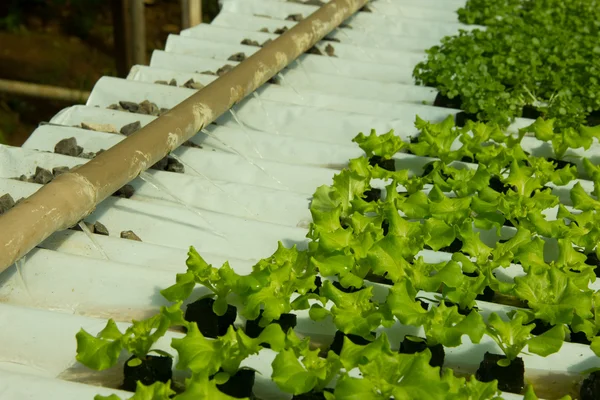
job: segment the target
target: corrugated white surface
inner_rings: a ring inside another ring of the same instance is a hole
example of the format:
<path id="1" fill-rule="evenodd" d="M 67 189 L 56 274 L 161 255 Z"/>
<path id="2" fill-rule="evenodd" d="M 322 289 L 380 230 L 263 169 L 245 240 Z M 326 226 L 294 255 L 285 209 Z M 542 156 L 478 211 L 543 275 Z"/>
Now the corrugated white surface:
<path id="1" fill-rule="evenodd" d="M 415 133 L 414 115 L 436 122 L 459 111 L 432 107 L 437 91 L 413 85 L 411 76 L 414 65 L 424 58 L 424 49 L 438 43 L 442 36 L 473 28 L 456 22 L 455 11 L 463 2 L 455 0 L 376 0 L 370 7 L 373 13 L 359 13 L 346 22 L 351 26 L 335 30 L 316 46 L 323 52 L 332 45 L 335 57 L 306 54 L 279 74 L 280 85 L 267 84 L 228 113 L 191 140 L 204 148 L 181 147 L 173 153 L 184 164 L 185 174 L 151 170 L 131 183 L 136 192 L 131 199 L 106 199 L 86 221 L 104 223 L 111 235 L 90 237 L 80 231 L 57 232 L 24 258 L 18 271 L 14 266 L 0 276 L 0 391 L 2 399 L 82 399 L 117 391 L 96 386 L 103 382 L 118 383 L 120 370 L 96 379 L 75 364 L 75 333 L 82 327 L 92 332 L 99 331 L 109 317 L 124 322 L 147 315 L 165 303 L 157 291 L 173 283 L 174 273 L 183 271 L 188 246 L 194 245 L 209 262 L 219 265 L 228 259 L 236 271 L 246 273 L 257 259 L 270 255 L 279 241 L 304 246 L 310 197 L 318 185 L 329 184 L 334 174 L 362 152 L 350 141 L 357 133 L 377 129 L 380 133 L 392 129 L 405 138 Z M 153 84 L 158 80 L 176 80 L 180 87 L 191 78 L 205 86 L 217 78 L 204 72 L 238 64 L 227 59 L 240 51 L 249 56 L 260 48 L 241 44 L 245 38 L 262 43 L 277 36 L 273 31 L 296 24 L 284 19 L 291 14 L 308 15 L 317 8 L 278 0 L 226 0 L 223 10 L 211 25 L 201 25 L 170 36 L 164 51 L 155 51 L 149 66 L 134 66 L 126 80 L 104 77 L 96 85 L 86 106 L 74 106 L 61 111 L 46 125 L 39 127 L 21 149 L 0 146 L 0 195 L 7 192 L 17 199 L 35 192 L 40 185 L 10 179 L 23 174 L 32 174 L 37 166 L 48 168 L 79 165 L 87 160 L 52 153 L 56 142 L 73 136 L 86 152 L 106 149 L 123 139 L 121 135 L 75 128 L 82 123 L 109 124 L 117 131 L 124 125 L 137 121 L 143 126 L 156 117 L 106 109 L 118 101 L 150 101 L 168 109 L 193 94 L 193 89 Z M 544 374 L 568 370 L 572 375 L 600 365 L 588 346 L 566 343 L 560 353 L 547 358 L 524 355 L 529 374 Z M 491 341 L 474 348 L 468 344 L 446 351 L 449 363 L 468 369 L 477 365 L 485 349 L 496 349 Z M 299 315 L 299 331 L 331 336 L 334 327 L 311 323 L 306 315 Z M 397 165 L 417 173 L 430 159 L 406 155 L 397 159 Z M 254 393 L 265 398 L 286 398 L 269 381 L 259 381 Z M 270 377 L 271 352 L 265 351 L 247 362 Z M 535 155 L 551 155 L 551 148 L 533 138 L 525 138 L 523 146 Z M 498 279 L 510 280 L 523 272 L 517 265 L 498 272 Z M 119 239 L 119 232 L 132 229 L 143 242 Z M 446 253 L 424 252 L 424 257 L 432 262 L 447 259 Z M 397 325 L 388 330 L 390 337 L 401 338 L 408 329 Z M 552 188 L 565 204 L 570 204 L 567 187 Z M 481 302 L 484 315 L 507 307 Z M 495 232 L 482 232 L 482 240 L 496 241 Z M 532 122 L 521 118 L 512 126 L 512 130 Z M 600 156 L 596 143 L 591 151 L 594 163 Z M 586 192 L 593 190 L 592 182 L 581 180 Z M 515 229 L 504 227 L 502 237 L 510 236 Z M 556 247 L 548 246 L 548 257 L 555 256 Z M 168 349 L 168 337 L 159 344 Z M 572 156 L 582 156 L 582 151 L 571 151 Z M 67 383 L 75 379 L 83 384 Z"/>

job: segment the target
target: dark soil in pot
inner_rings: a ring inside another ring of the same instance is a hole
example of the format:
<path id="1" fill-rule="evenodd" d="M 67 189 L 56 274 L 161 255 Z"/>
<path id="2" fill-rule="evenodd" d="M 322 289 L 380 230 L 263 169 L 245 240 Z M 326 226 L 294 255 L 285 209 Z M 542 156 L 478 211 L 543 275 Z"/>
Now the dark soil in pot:
<path id="1" fill-rule="evenodd" d="M 360 345 L 366 345 L 370 343 L 370 341 L 366 339 L 361 336 L 352 334 L 345 334 L 341 331 L 337 330 L 335 334 L 334 339 L 329 349 L 335 353 L 340 356 L 343 345 L 344 337 L 346 337 L 355 344 Z"/>
<path id="2" fill-rule="evenodd" d="M 226 312 L 223 316 L 216 315 L 213 310 L 214 299 L 210 298 L 204 298 L 188 305 L 185 314 L 185 320 L 187 321 L 196 323 L 200 331 L 205 337 L 216 338 L 225 334 L 227 330 L 235 321 L 237 313 L 236 307 L 229 305 Z"/>
<path id="3" fill-rule="evenodd" d="M 521 393 L 524 387 L 524 364 L 522 358 L 518 357 L 508 366 L 504 367 L 497 364 L 498 361 L 502 359 L 506 359 L 506 355 L 499 355 L 486 352 L 482 361 L 476 373 L 476 379 L 482 382 L 488 382 L 498 379 L 498 390 L 514 393 Z"/>
<path id="4" fill-rule="evenodd" d="M 432 355 L 429 364 L 433 367 L 442 367 L 444 363 L 445 355 L 444 347 L 440 344 L 432 346 L 428 346 L 426 339 L 419 337 L 406 335 L 400 345 L 399 353 L 406 354 L 412 354 L 419 353 L 423 351 L 428 348 L 430 349 Z"/>
<path id="5" fill-rule="evenodd" d="M 172 358 L 164 356 L 156 356 L 148 355 L 143 359 L 136 361 L 140 364 L 136 365 L 132 362 L 133 366 L 129 365 L 132 360 L 137 359 L 137 357 L 133 356 L 128 359 L 124 366 L 124 381 L 121 389 L 128 391 L 135 392 L 138 381 L 147 386 L 157 382 L 163 382 L 165 383 L 172 378 Z"/>

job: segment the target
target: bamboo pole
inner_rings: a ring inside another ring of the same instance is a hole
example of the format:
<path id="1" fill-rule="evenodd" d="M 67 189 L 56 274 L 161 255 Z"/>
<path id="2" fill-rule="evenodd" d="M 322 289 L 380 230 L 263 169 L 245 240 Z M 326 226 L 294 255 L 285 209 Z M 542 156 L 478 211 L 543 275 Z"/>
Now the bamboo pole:
<path id="1" fill-rule="evenodd" d="M 251 56 L 227 73 L 133 134 L 80 167 L 61 175 L 7 212 L 0 216 L 0 273 L 7 268 L 56 231 L 69 228 L 94 211 L 96 205 L 143 172 L 224 113 L 275 75 L 366 4 L 369 0 L 332 0 L 305 19 Z"/>
<path id="2" fill-rule="evenodd" d="M 146 39 L 145 16 L 145 5 L 144 0 L 126 0 L 127 11 L 130 15 L 131 27 L 131 35 L 132 57 L 133 65 L 146 65 Z"/>
<path id="3" fill-rule="evenodd" d="M 182 29 L 186 29 L 200 24 L 202 21 L 202 4 L 201 0 L 181 0 Z"/>
<path id="4" fill-rule="evenodd" d="M 0 79 L 0 92 L 37 98 L 42 98 L 54 100 L 58 100 L 75 103 L 85 103 L 90 94 L 90 92 L 53 86 L 29 83 L 25 82 Z"/>
<path id="5" fill-rule="evenodd" d="M 146 40 L 145 17 L 145 5 L 143 0 L 111 0 L 111 10 L 113 22 L 113 35 L 117 68 L 119 76 L 126 76 L 131 67 L 137 64 L 146 65 Z"/>

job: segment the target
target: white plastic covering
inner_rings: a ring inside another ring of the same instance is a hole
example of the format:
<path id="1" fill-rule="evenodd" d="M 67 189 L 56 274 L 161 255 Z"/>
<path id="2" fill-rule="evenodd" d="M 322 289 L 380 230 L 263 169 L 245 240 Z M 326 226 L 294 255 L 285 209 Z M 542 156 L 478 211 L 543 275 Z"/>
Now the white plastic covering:
<path id="1" fill-rule="evenodd" d="M 57 232 L 0 277 L 0 397 L 4 400 L 39 399 L 91 399 L 96 394 L 123 393 L 116 390 L 122 376 L 118 368 L 98 375 L 75 363 L 75 335 L 81 327 L 95 334 L 110 317 L 122 323 L 149 315 L 165 303 L 158 291 L 174 282 L 175 273 L 184 271 L 187 248 L 193 244 L 209 262 L 219 266 L 228 260 L 236 271 L 246 274 L 258 259 L 271 255 L 279 241 L 305 247 L 311 195 L 318 186 L 331 183 L 333 175 L 362 152 L 350 140 L 360 132 L 393 130 L 405 138 L 414 134 L 415 115 L 437 122 L 459 111 L 434 107 L 435 89 L 413 85 L 412 75 L 414 65 L 425 58 L 424 50 L 461 29 L 474 29 L 457 22 L 455 12 L 463 0 L 376 0 L 369 6 L 373 13 L 359 13 L 346 22 L 351 26 L 337 29 L 315 47 L 324 52 L 332 45 L 335 57 L 307 54 L 280 73 L 278 85 L 267 84 L 224 116 L 191 139 L 203 148 L 180 147 L 173 153 L 184 165 L 184 174 L 152 170 L 130 183 L 136 191 L 131 199 L 108 198 L 85 221 L 105 224 L 110 236 L 90 235 L 80 231 Z M 273 31 L 296 24 L 284 18 L 292 14 L 308 15 L 317 8 L 280 0 L 224 0 L 221 12 L 211 25 L 203 24 L 169 37 L 164 51 L 155 51 L 149 66 L 134 66 L 126 80 L 108 77 L 99 79 L 86 105 L 69 107 L 38 128 L 21 149 L 0 145 L 0 194 L 10 193 L 15 200 L 35 192 L 41 185 L 11 179 L 34 173 L 35 169 L 82 164 L 86 159 L 53 154 L 54 145 L 61 139 L 74 137 L 86 152 L 110 148 L 125 137 L 107 131 L 119 131 L 124 125 L 137 121 L 144 126 L 156 117 L 106 109 L 119 101 L 150 101 L 169 109 L 195 92 L 181 86 L 191 79 L 206 86 L 216 78 L 212 73 L 226 64 L 237 65 L 227 58 L 236 53 L 253 54 L 259 47 L 240 44 L 246 38 L 260 43 L 278 36 Z M 528 378 L 557 374 L 576 374 L 600 366 L 600 362 L 587 346 L 566 343 L 559 353 L 546 358 L 524 354 Z M 447 350 L 447 363 L 464 372 L 474 372 L 485 350 L 499 351 L 490 339 L 475 347 L 466 340 L 462 346 Z M 315 324 L 300 312 L 298 331 L 331 339 L 333 324 Z M 258 379 L 254 393 L 265 399 L 288 399 L 267 379 Z M 397 165 L 417 174 L 430 159 L 406 155 L 397 157 Z M 247 363 L 269 377 L 273 353 L 266 349 Z M 551 148 L 528 136 L 523 143 L 532 154 L 551 155 Z M 419 331 L 397 325 L 386 330 L 396 346 L 405 333 Z M 524 272 L 515 265 L 498 272 L 498 279 L 509 281 Z M 481 313 L 504 312 L 511 308 L 480 301 Z M 422 255 L 430 262 L 447 260 L 450 255 L 425 250 Z M 143 241 L 120 239 L 120 231 L 133 230 Z M 553 188 L 566 206 L 571 204 L 566 188 Z M 170 338 L 178 335 L 170 332 L 157 346 L 168 351 Z M 109 124 L 96 131 L 81 129 L 81 124 Z M 495 232 L 480 232 L 484 241 L 497 239 Z M 533 121 L 519 119 L 510 129 L 515 130 Z M 597 143 L 590 152 L 595 163 L 600 155 Z M 579 180 L 588 193 L 594 188 L 590 181 Z M 154 83 L 176 79 L 178 87 Z M 514 228 L 503 228 L 502 238 L 514 234 Z M 548 258 L 556 257 L 555 250 L 549 245 Z M 378 293 L 385 296 L 385 288 L 375 285 Z M 506 394 L 506 400 L 521 396 Z"/>

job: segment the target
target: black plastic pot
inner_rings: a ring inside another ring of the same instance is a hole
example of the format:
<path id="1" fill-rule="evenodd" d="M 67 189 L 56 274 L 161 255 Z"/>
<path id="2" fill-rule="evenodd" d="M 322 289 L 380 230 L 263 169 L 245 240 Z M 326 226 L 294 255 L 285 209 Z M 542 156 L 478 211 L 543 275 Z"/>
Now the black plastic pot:
<path id="1" fill-rule="evenodd" d="M 463 246 L 463 242 L 459 239 L 455 238 L 453 242 L 448 246 L 439 249 L 439 251 L 451 253 L 455 253 L 460 252 Z"/>
<path id="2" fill-rule="evenodd" d="M 495 291 L 493 290 L 488 286 L 487 285 L 484 289 L 483 293 L 476 296 L 476 300 L 484 301 L 488 302 L 492 302 L 495 296 Z"/>
<path id="3" fill-rule="evenodd" d="M 372 189 L 366 190 L 363 194 L 363 199 L 368 202 L 375 202 L 381 199 L 381 189 L 373 188 Z"/>
<path id="4" fill-rule="evenodd" d="M 458 109 L 462 108 L 461 107 L 462 101 L 459 96 L 457 96 L 451 99 L 446 96 L 442 95 L 439 91 L 434 101 L 434 106 L 439 107 Z"/>
<path id="5" fill-rule="evenodd" d="M 548 161 L 551 161 L 557 164 L 556 169 L 561 169 L 568 166 L 575 167 L 576 167 L 576 164 L 572 162 L 564 160 L 561 160 L 553 158 L 547 158 Z"/>
<path id="6" fill-rule="evenodd" d="M 586 118 L 586 124 L 589 126 L 595 126 L 600 125 L 600 110 L 596 110 L 589 114 Z"/>
<path id="7" fill-rule="evenodd" d="M 465 316 L 469 314 L 472 310 L 472 309 L 461 307 L 457 304 L 454 303 L 447 300 L 443 300 L 444 304 L 448 307 L 456 306 L 458 310 L 458 313 Z"/>
<path id="8" fill-rule="evenodd" d="M 251 398 L 253 395 L 252 391 L 255 380 L 255 371 L 250 369 L 240 369 L 233 375 L 229 379 L 226 383 L 216 386 L 220 391 L 234 398 Z"/>
<path id="9" fill-rule="evenodd" d="M 372 342 L 360 336 L 352 334 L 346 334 L 338 330 L 335 334 L 334 339 L 329 349 L 335 353 L 335 354 L 340 355 L 343 345 L 344 337 L 346 337 L 355 344 L 360 345 L 366 345 Z"/>
<path id="10" fill-rule="evenodd" d="M 522 116 L 523 118 L 536 119 L 540 117 L 542 115 L 541 112 L 534 107 L 530 105 L 525 105 L 522 110 Z"/>
<path id="11" fill-rule="evenodd" d="M 590 345 L 591 343 L 587 338 L 586 334 L 583 332 L 574 332 L 571 326 L 569 326 L 570 334 L 570 342 L 573 343 L 577 343 L 581 344 Z"/>
<path id="12" fill-rule="evenodd" d="M 288 313 L 283 313 L 278 320 L 273 320 L 272 323 L 279 324 L 284 332 L 287 332 L 291 328 L 293 329 L 297 323 L 297 318 L 296 314 Z M 257 338 L 264 329 L 258 325 L 263 313 L 262 309 L 259 314 L 259 317 L 254 320 L 250 320 L 246 321 L 245 333 L 252 338 Z"/>
<path id="13" fill-rule="evenodd" d="M 595 252 L 592 252 L 587 255 L 586 261 L 585 259 L 585 264 L 592 266 L 595 266 L 594 271 L 597 277 L 600 277 L 600 261 L 597 256 Z"/>
<path id="14" fill-rule="evenodd" d="M 422 352 L 429 348 L 432 355 L 429 364 L 433 367 L 442 367 L 444 363 L 445 355 L 444 347 L 440 344 L 437 344 L 433 346 L 428 346 L 426 339 L 419 337 L 406 335 L 400 345 L 399 353 L 406 354 L 413 354 Z"/>
<path id="15" fill-rule="evenodd" d="M 455 115 L 455 125 L 462 128 L 466 125 L 467 121 L 471 121 L 476 122 L 478 121 L 477 116 L 477 114 L 473 114 L 462 111 Z"/>
<path id="16" fill-rule="evenodd" d="M 540 335 L 546 332 L 551 329 L 555 325 L 552 325 L 540 319 L 536 319 L 532 321 L 535 325 L 534 329 L 532 329 L 531 334 L 536 335 Z"/>
<path id="17" fill-rule="evenodd" d="M 354 293 L 364 289 L 364 286 L 360 288 L 356 288 L 352 286 L 347 287 L 349 288 L 344 288 L 339 281 L 333 281 L 332 284 L 334 287 L 341 291 L 345 293 Z"/>
<path id="18" fill-rule="evenodd" d="M 584 380 L 581 386 L 580 391 L 580 400 L 595 400 L 600 399 L 600 371 L 596 371 L 589 374 Z"/>
<path id="19" fill-rule="evenodd" d="M 385 159 L 380 156 L 373 155 L 369 160 L 369 164 L 372 166 L 376 166 L 377 165 L 383 169 L 390 171 L 394 171 L 396 170 L 395 165 L 395 161 L 392 159 Z"/>
<path id="20" fill-rule="evenodd" d="M 305 393 L 293 396 L 291 400 L 325 400 L 325 396 L 324 396 L 323 392 L 326 392 L 333 393 L 333 390 L 327 388 L 322 391 L 317 391 L 319 392 L 312 391 Z"/>
<path id="21" fill-rule="evenodd" d="M 385 220 L 383 220 L 382 223 L 383 235 L 386 237 L 389 231 L 389 222 Z"/>
<path id="22" fill-rule="evenodd" d="M 200 331 L 205 337 L 216 338 L 225 334 L 228 328 L 234 324 L 237 313 L 236 307 L 229 305 L 226 312 L 223 316 L 216 315 L 213 310 L 214 299 L 210 298 L 203 298 L 187 306 L 184 318 L 187 321 L 196 323 Z"/>
<path id="23" fill-rule="evenodd" d="M 128 359 L 124 366 L 124 381 L 121 389 L 128 391 L 135 392 L 138 381 L 147 386 L 157 382 L 168 382 L 172 377 L 172 358 L 164 356 L 159 356 L 147 355 L 144 359 L 140 359 L 141 363 L 139 365 L 131 366 L 130 367 L 129 362 L 137 357 L 133 356 Z"/>
<path id="24" fill-rule="evenodd" d="M 506 355 L 499 355 L 486 352 L 482 361 L 476 373 L 476 379 L 482 382 L 492 382 L 494 379 L 498 380 L 498 390 L 520 394 L 524 387 L 524 364 L 522 358 L 518 357 L 512 361 L 512 362 L 509 366 L 505 367 L 498 365 L 497 362 L 502 359 L 506 359 Z"/>
<path id="25" fill-rule="evenodd" d="M 505 185 L 497 176 L 492 176 L 489 181 L 489 187 L 494 190 L 498 192 L 503 194 L 507 193 L 510 188 L 510 186 L 509 185 Z"/>

